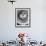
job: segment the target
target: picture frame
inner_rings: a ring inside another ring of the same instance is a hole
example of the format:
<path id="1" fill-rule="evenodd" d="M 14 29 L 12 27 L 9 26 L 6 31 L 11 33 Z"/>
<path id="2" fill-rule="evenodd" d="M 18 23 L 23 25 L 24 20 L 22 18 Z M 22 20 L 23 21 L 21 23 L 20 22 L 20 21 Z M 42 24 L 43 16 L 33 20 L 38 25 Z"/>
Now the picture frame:
<path id="1" fill-rule="evenodd" d="M 20 28 L 25 27 L 23 28 L 27 27 L 31 27 L 31 9 L 29 8 L 15 8 L 15 27 L 19 27 Z"/>

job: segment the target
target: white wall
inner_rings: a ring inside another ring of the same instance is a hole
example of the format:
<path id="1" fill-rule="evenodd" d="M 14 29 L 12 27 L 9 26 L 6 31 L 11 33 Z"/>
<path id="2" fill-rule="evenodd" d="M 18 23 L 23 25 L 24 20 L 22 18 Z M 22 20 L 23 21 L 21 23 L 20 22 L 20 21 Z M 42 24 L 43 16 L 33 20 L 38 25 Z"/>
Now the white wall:
<path id="1" fill-rule="evenodd" d="M 45 37 L 46 33 L 46 0 L 17 0 L 17 2 L 13 4 L 13 5 L 6 0 L 0 0 L 0 41 L 3 40 L 12 40 L 10 39 L 15 40 L 19 32 L 23 31 L 30 34 L 32 39 L 35 40 L 39 41 L 42 40 L 46 40 L 46 35 Z M 31 27 L 29 28 L 16 28 L 15 25 L 15 8 L 31 8 Z"/>

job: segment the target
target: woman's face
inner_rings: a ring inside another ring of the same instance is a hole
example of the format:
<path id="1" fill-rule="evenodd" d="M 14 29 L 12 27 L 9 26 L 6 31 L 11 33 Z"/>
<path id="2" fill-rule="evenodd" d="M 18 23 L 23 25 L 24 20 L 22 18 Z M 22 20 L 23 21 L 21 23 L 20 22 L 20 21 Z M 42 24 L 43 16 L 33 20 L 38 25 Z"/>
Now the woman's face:
<path id="1" fill-rule="evenodd" d="M 27 18 L 27 11 L 22 11 L 21 15 L 20 13 L 20 18 L 23 20 Z"/>
<path id="2" fill-rule="evenodd" d="M 27 16 L 28 15 L 24 12 L 23 11 L 21 15 L 20 13 L 20 18 L 23 19 L 25 19 Z"/>
<path id="3" fill-rule="evenodd" d="M 19 12 L 18 18 L 22 23 L 23 21 L 23 23 L 27 21 L 28 17 L 28 12 L 25 10 L 23 10 Z"/>

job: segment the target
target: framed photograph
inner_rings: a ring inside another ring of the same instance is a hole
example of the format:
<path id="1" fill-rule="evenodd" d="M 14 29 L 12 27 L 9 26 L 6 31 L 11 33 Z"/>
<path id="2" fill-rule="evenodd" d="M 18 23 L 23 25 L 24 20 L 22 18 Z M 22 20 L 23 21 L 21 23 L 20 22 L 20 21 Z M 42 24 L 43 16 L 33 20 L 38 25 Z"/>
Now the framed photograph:
<path id="1" fill-rule="evenodd" d="M 18 27 L 30 27 L 31 25 L 31 9 L 29 8 L 15 8 L 15 26 Z"/>

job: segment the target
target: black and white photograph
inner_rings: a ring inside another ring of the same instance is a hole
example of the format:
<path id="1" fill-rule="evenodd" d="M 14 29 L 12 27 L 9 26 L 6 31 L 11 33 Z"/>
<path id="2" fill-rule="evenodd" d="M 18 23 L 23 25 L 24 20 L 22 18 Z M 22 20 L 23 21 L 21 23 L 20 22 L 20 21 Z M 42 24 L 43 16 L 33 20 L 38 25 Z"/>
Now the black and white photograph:
<path id="1" fill-rule="evenodd" d="M 30 27 L 30 23 L 31 19 L 30 21 L 31 15 L 30 10 L 32 9 L 29 8 L 16 8 L 15 11 L 15 20 L 16 18 L 15 22 L 15 26 L 18 27 Z"/>

